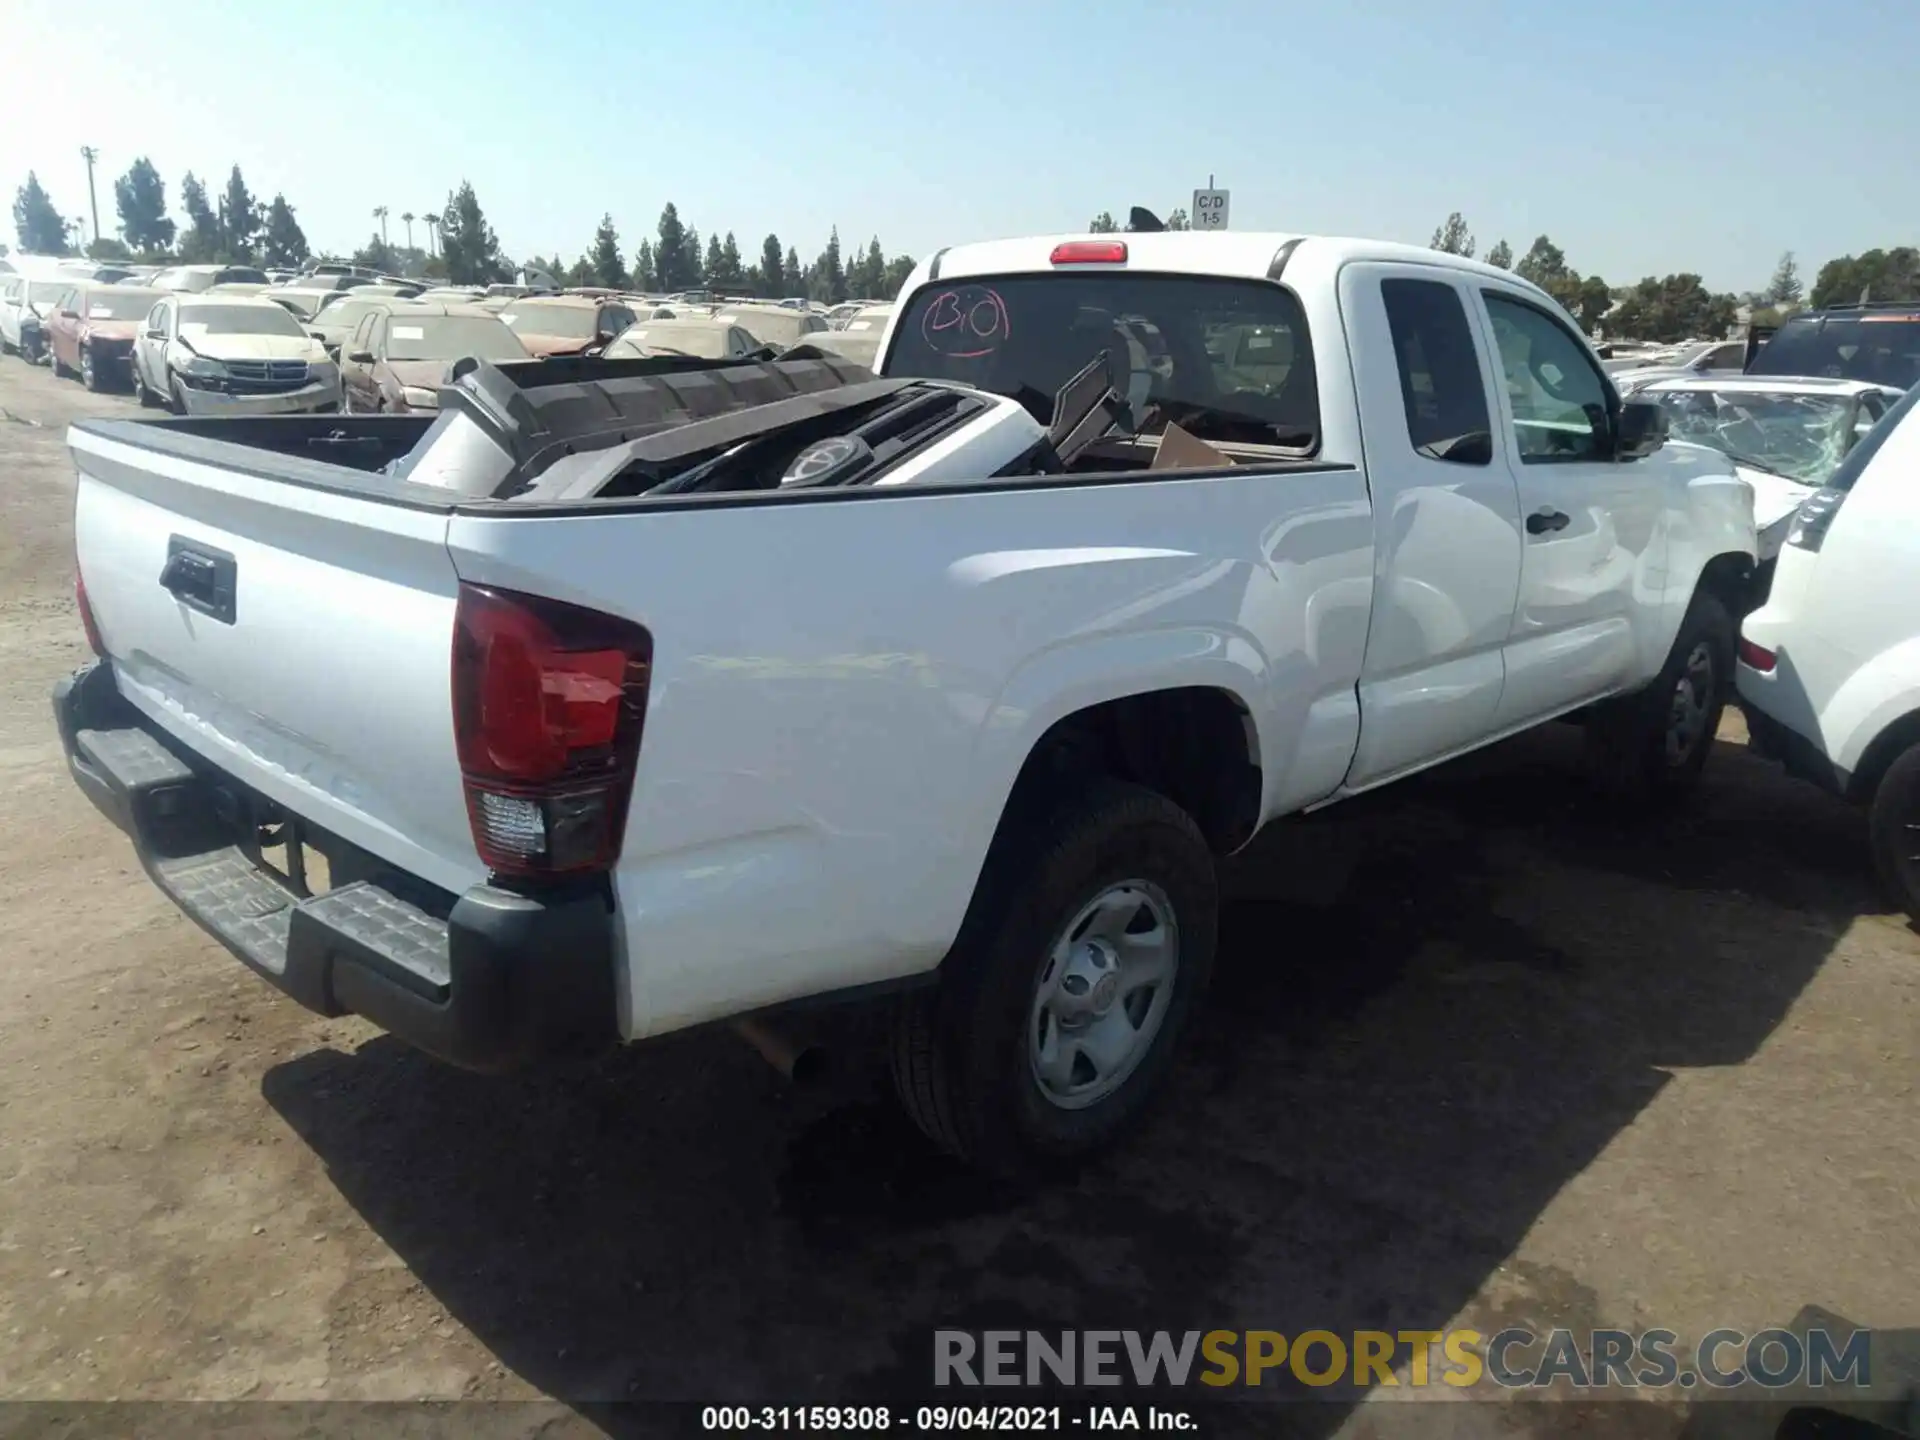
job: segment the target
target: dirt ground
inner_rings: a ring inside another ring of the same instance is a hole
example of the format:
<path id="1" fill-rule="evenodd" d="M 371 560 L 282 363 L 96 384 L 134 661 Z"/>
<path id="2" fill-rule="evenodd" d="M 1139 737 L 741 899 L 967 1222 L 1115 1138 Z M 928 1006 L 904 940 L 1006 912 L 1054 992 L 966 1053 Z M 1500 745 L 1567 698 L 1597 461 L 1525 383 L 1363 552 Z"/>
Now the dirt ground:
<path id="1" fill-rule="evenodd" d="M 733 1038 L 697 1033 L 537 1078 L 485 1079 L 435 1065 L 357 1021 L 320 1020 L 279 997 L 172 910 L 65 776 L 46 694 L 85 653 L 71 598 L 69 419 L 135 407 L 0 358 L 0 916 L 0 1398 L 15 1400 L 559 1399 L 568 1408 L 473 1411 L 464 1430 L 517 1434 L 607 1422 L 596 1401 L 848 1401 L 927 1381 L 932 1328 L 1499 1328 L 1501 1324 L 1762 1329 L 1814 1305 L 1875 1328 L 1920 1325 L 1920 941 L 1871 888 L 1861 817 L 1749 756 L 1731 719 L 1697 802 L 1663 825 L 1627 828 L 1594 807 L 1578 776 L 1574 733 L 1555 729 L 1269 837 L 1232 867 L 1217 985 L 1168 1102 L 1124 1153 L 1066 1186 L 1015 1194 L 977 1182 L 929 1154 L 857 1064 L 836 1089 L 797 1094 Z M 1381 1434 L 1393 1395 L 1273 1409 L 1263 1434 Z M 1678 1434 L 1685 1410 L 1622 1402 L 1597 1410 L 1580 1434 Z M 1534 1407 L 1473 1407 L 1476 1427 L 1565 1434 Z"/>

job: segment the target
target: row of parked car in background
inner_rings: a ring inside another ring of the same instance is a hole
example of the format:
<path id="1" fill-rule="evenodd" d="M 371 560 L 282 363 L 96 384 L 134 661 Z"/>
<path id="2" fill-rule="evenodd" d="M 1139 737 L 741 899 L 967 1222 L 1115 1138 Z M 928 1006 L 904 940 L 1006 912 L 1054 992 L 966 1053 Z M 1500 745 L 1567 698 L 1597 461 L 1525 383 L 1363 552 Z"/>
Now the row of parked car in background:
<path id="1" fill-rule="evenodd" d="M 492 361 L 576 355 L 638 356 L 679 355 L 726 361 L 810 344 L 872 366 L 890 305 L 861 301 L 828 308 L 804 299 L 774 301 L 695 290 L 669 294 L 543 284 L 537 276 L 485 286 L 438 285 L 339 262 L 319 262 L 298 273 L 235 265 L 129 266 L 43 257 L 13 257 L 0 277 L 0 349 L 81 379 L 89 389 L 130 388 L 141 403 L 181 414 L 270 414 L 357 411 L 399 413 L 437 409 L 439 387 L 456 360 L 470 356 Z"/>

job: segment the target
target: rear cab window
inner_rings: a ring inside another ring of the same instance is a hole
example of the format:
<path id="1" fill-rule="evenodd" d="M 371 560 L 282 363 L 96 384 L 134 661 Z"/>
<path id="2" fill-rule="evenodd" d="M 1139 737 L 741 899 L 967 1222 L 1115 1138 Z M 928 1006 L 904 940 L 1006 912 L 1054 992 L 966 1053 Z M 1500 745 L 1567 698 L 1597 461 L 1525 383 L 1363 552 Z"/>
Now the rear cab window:
<path id="1" fill-rule="evenodd" d="M 1139 272 L 1047 273 L 965 278 L 924 286 L 908 299 L 882 369 L 889 376 L 954 380 L 1021 401 L 1038 420 L 1049 421 L 1057 392 L 1104 350 L 1116 385 L 1130 399 L 1140 435 L 1158 435 L 1171 422 L 1208 441 L 1280 447 L 1303 455 L 1317 450 L 1321 430 L 1316 379 L 1306 321 L 1297 297 L 1281 285 L 1263 281 Z"/>

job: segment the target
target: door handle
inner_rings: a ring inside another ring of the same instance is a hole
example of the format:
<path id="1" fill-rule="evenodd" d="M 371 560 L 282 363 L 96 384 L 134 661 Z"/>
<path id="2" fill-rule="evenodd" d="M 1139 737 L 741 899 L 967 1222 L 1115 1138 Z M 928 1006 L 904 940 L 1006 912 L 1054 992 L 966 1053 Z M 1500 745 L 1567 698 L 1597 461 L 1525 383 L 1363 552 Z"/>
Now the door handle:
<path id="1" fill-rule="evenodd" d="M 1565 513 L 1549 509 L 1535 512 L 1527 517 L 1526 526 L 1528 533 L 1538 535 L 1563 529 L 1570 523 L 1570 517 Z"/>

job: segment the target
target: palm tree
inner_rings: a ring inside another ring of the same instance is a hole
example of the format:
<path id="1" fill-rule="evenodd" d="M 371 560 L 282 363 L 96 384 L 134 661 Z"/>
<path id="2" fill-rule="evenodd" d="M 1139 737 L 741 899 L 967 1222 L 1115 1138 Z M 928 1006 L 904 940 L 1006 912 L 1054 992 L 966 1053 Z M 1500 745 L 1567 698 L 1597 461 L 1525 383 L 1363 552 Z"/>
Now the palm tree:
<path id="1" fill-rule="evenodd" d="M 389 211 L 387 206 L 382 205 L 374 208 L 372 215 L 380 222 L 383 245 L 387 239 L 387 227 L 386 223 Z"/>
<path id="2" fill-rule="evenodd" d="M 442 223 L 440 216 L 429 211 L 422 218 L 428 230 L 430 255 L 437 254 L 437 235 Z"/>
<path id="3" fill-rule="evenodd" d="M 411 227 L 416 217 L 413 212 L 409 211 L 403 213 L 400 217 L 407 228 L 407 247 L 410 252 L 413 248 L 412 232 Z"/>

